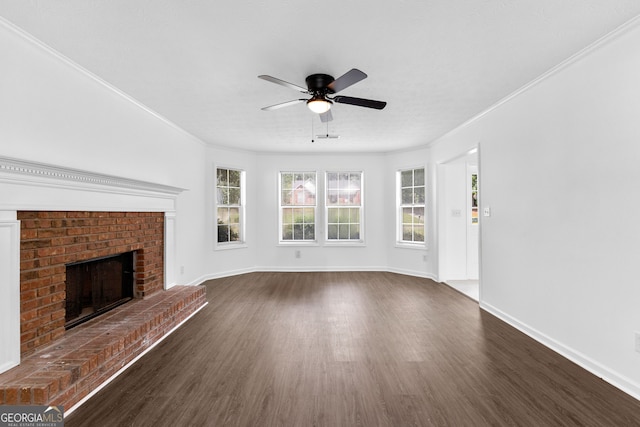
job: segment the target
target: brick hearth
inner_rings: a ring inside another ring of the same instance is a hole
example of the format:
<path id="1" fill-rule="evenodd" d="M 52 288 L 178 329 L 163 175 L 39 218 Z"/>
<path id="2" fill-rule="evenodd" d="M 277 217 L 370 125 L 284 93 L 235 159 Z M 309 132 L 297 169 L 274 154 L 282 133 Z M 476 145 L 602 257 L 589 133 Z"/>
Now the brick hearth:
<path id="1" fill-rule="evenodd" d="M 187 318 L 206 303 L 205 287 L 200 286 L 176 286 L 166 291 L 157 293 L 151 297 L 132 301 L 68 331 L 64 337 L 51 344 L 40 349 L 22 360 L 20 365 L 0 375 L 0 404 L 20 404 L 63 405 L 66 410 L 78 402 Z"/>

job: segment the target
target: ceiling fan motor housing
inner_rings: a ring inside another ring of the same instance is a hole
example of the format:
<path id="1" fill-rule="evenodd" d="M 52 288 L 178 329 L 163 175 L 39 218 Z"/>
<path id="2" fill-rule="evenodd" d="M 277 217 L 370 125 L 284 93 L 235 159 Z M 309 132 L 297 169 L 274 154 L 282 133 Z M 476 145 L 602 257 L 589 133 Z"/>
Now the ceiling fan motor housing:
<path id="1" fill-rule="evenodd" d="M 335 80 L 332 76 L 325 74 L 313 74 L 306 77 L 306 81 L 307 87 L 310 93 L 317 95 L 323 96 L 327 94 L 331 94 L 335 92 L 327 86 Z"/>

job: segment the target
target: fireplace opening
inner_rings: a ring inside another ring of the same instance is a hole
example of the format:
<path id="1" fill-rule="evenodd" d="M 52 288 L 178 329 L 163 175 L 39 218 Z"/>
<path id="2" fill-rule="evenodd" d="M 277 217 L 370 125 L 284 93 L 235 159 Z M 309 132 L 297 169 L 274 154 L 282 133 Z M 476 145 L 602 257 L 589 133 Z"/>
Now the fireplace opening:
<path id="1" fill-rule="evenodd" d="M 68 264 L 66 266 L 66 306 L 65 329 L 69 329 L 116 307 L 132 299 L 134 286 L 134 264 L 135 252 L 127 252 L 122 254 L 80 262 Z"/>

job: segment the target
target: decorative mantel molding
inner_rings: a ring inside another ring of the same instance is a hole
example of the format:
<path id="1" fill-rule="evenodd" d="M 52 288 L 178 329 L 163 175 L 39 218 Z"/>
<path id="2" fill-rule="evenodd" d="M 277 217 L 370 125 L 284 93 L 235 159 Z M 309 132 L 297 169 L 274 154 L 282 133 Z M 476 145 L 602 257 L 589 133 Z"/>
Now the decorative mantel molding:
<path id="1" fill-rule="evenodd" d="M 56 166 L 47 164 L 4 157 L 0 156 L 0 180 L 38 182 L 42 184 L 70 186 L 69 185 L 86 188 L 88 186 L 117 188 L 137 192 L 148 192 L 162 194 L 169 196 L 175 196 L 186 190 L 181 188 L 137 180 L 85 171 L 77 169 Z"/>

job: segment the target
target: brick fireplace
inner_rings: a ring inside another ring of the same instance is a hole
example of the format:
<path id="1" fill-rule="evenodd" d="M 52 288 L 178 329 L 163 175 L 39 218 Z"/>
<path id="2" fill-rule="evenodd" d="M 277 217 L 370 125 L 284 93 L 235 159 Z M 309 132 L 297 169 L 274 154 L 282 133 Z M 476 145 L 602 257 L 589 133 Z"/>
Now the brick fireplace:
<path id="1" fill-rule="evenodd" d="M 73 263 L 132 251 L 136 251 L 135 282 L 134 297 L 143 298 L 163 289 L 163 258 L 164 214 L 156 212 L 95 212 L 19 211 L 17 217 L 21 221 L 20 262 L 20 295 L 21 355 L 25 356 L 65 334 L 65 265 Z"/>
<path id="2" fill-rule="evenodd" d="M 0 405 L 63 405 L 66 412 L 92 394 L 206 305 L 205 287 L 180 285 L 176 269 L 177 255 L 176 223 L 178 218 L 177 201 L 184 188 L 13 158 L 0 157 L 0 324 Z M 69 329 L 65 329 L 67 265 L 132 252 L 134 261 L 133 298 L 127 302 Z"/>

